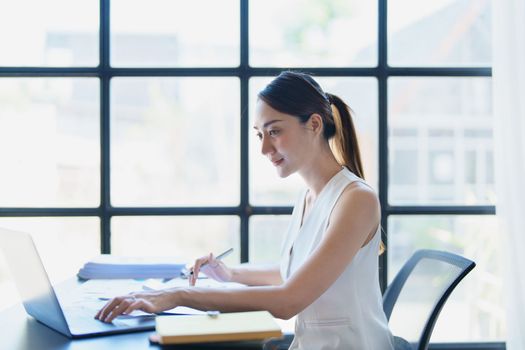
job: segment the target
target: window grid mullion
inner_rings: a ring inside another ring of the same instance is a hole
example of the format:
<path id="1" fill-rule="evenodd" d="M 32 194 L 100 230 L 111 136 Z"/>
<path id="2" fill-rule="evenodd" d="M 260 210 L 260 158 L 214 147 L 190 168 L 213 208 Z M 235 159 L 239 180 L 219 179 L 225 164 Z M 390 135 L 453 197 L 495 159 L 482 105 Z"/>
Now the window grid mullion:
<path id="1" fill-rule="evenodd" d="M 100 50 L 99 55 L 100 59 L 98 69 L 97 67 L 100 78 L 100 158 L 101 170 L 100 185 L 100 213 L 99 217 L 100 221 L 100 245 L 101 253 L 106 254 L 111 253 L 111 232 L 110 197 L 110 104 L 110 78 L 109 74 L 110 58 L 110 0 L 100 0 L 100 21 L 99 44 Z"/>
<path id="2" fill-rule="evenodd" d="M 100 186 L 101 202 L 99 208 L 0 208 L 0 217 L 79 216 L 99 216 L 101 224 L 101 253 L 111 253 L 111 236 L 110 219 L 114 215 L 236 215 L 240 217 L 241 262 L 249 261 L 249 220 L 251 215 L 289 215 L 293 209 L 288 206 L 251 206 L 249 202 L 249 123 L 248 118 L 249 96 L 249 79 L 253 77 L 268 76 L 276 76 L 280 71 L 294 67 L 249 67 L 249 0 L 240 0 L 240 63 L 239 67 L 181 68 L 114 68 L 110 66 L 110 0 L 100 0 L 99 67 L 0 67 L 0 77 L 100 77 L 100 132 L 101 182 Z M 239 207 L 139 208 L 111 207 L 110 199 L 110 79 L 115 76 L 219 76 L 240 78 L 240 115 L 241 119 L 240 138 L 240 203 Z M 318 76 L 352 77 L 357 76 L 374 77 L 378 79 L 379 194 L 382 210 L 382 226 L 386 235 L 383 239 L 388 242 L 388 216 L 393 215 L 495 215 L 495 206 L 390 206 L 388 202 L 388 78 L 392 76 L 476 77 L 481 76 L 491 77 L 492 73 L 491 67 L 389 67 L 387 60 L 387 0 L 378 0 L 378 67 L 343 67 L 339 68 L 319 67 L 300 67 Z M 464 344 L 453 343 L 445 346 L 431 345 L 431 348 L 486 348 L 487 344 L 494 344 L 493 349 L 505 349 L 505 343 L 480 343 L 474 347 Z M 382 286 L 386 286 L 388 274 L 387 252 L 380 258 L 381 270 L 380 277 Z"/>

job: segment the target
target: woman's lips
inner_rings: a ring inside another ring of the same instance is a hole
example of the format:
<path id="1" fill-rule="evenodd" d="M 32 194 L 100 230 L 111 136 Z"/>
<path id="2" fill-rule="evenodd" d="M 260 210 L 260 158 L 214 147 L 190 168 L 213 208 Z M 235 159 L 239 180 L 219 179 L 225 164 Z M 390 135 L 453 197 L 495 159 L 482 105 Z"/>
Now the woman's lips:
<path id="1" fill-rule="evenodd" d="M 284 158 L 283 158 L 276 160 L 272 161 L 273 165 L 275 166 L 279 166 L 284 160 Z"/>

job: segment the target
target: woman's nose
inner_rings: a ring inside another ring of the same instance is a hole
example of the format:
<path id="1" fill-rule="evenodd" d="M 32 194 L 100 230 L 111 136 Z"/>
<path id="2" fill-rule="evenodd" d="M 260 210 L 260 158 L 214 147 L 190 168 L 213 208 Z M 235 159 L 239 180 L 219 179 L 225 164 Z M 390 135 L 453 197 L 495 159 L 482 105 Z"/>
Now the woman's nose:
<path id="1" fill-rule="evenodd" d="M 273 146 L 270 141 L 267 137 L 263 136 L 261 142 L 261 151 L 262 155 L 265 155 L 273 153 L 275 151 Z"/>

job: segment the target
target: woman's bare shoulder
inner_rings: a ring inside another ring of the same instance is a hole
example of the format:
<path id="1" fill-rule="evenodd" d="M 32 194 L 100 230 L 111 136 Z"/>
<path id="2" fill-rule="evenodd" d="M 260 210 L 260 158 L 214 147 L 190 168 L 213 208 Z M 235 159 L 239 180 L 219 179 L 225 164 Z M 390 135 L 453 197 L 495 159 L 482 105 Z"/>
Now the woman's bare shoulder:
<path id="1" fill-rule="evenodd" d="M 376 192 L 368 185 L 360 181 L 354 181 L 346 186 L 342 193 L 338 202 L 344 205 L 355 205 L 375 207 L 379 207 L 379 199 Z"/>

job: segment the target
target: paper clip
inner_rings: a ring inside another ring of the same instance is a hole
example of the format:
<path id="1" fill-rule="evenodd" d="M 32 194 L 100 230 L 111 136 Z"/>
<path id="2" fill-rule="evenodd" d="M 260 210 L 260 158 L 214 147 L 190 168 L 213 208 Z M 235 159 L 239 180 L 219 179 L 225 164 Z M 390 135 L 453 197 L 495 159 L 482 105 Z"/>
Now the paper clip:
<path id="1" fill-rule="evenodd" d="M 216 318 L 219 316 L 220 312 L 221 311 L 213 310 L 208 310 L 210 311 L 206 311 L 206 313 L 209 317 Z"/>

